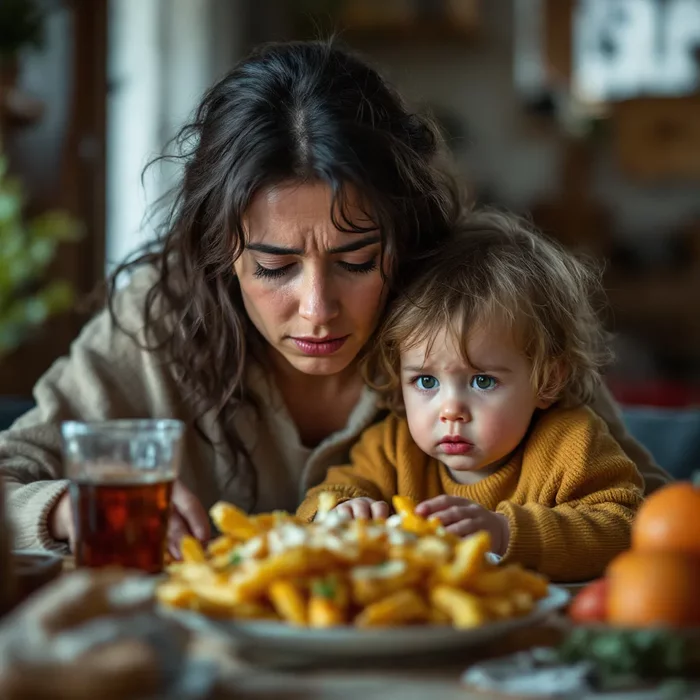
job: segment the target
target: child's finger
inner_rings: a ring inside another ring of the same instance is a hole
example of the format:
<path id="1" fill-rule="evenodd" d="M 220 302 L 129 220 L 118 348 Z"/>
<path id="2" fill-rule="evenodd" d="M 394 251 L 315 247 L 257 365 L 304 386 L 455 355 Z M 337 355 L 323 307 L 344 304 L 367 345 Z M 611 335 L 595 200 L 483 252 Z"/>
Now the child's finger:
<path id="1" fill-rule="evenodd" d="M 335 507 L 333 510 L 343 517 L 346 517 L 352 519 L 354 518 L 354 513 L 352 507 L 348 503 L 344 503 Z"/>
<path id="2" fill-rule="evenodd" d="M 478 506 L 466 505 L 468 506 L 453 506 L 444 510 L 434 514 L 434 517 L 438 519 L 445 527 L 459 522 L 463 520 L 471 520 L 478 516 L 480 510 Z"/>
<path id="3" fill-rule="evenodd" d="M 453 506 L 463 506 L 470 505 L 472 502 L 467 499 L 446 495 L 441 495 L 422 502 L 416 506 L 416 513 L 422 517 L 426 518 L 441 511 L 444 511 Z"/>
<path id="4" fill-rule="evenodd" d="M 478 519 L 464 519 L 454 523 L 446 527 L 447 532 L 462 538 L 484 529 L 482 524 Z"/>
<path id="5" fill-rule="evenodd" d="M 385 519 L 389 517 L 390 513 L 390 509 L 388 503 L 381 501 L 376 501 L 370 505 L 371 515 L 373 519 Z"/>
<path id="6" fill-rule="evenodd" d="M 361 519 L 368 520 L 372 518 L 371 509 L 371 505 L 369 501 L 359 499 L 352 502 L 351 505 L 353 513 L 355 519 Z"/>

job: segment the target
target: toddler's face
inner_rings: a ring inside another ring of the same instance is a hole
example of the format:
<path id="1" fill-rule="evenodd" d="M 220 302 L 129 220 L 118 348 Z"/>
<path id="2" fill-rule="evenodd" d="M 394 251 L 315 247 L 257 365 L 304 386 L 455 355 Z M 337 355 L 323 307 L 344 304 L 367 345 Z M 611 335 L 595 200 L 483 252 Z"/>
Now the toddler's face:
<path id="1" fill-rule="evenodd" d="M 498 467 L 524 438 L 536 408 L 545 408 L 550 404 L 539 399 L 531 384 L 531 364 L 516 344 L 512 332 L 503 324 L 494 322 L 470 332 L 467 343 L 468 365 L 463 359 L 450 334 L 443 331 L 437 335 L 430 348 L 425 342 L 401 353 L 402 391 L 409 428 L 414 441 L 426 453 L 436 458 L 448 467 L 456 481 L 470 483 L 477 481 Z"/>

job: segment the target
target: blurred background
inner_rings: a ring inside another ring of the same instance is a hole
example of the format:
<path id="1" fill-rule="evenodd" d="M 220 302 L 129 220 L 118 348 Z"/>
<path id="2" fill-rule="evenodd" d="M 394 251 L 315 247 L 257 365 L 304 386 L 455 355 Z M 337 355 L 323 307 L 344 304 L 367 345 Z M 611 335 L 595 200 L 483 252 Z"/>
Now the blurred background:
<path id="1" fill-rule="evenodd" d="M 616 362 L 607 377 L 633 431 L 666 467 L 683 476 L 700 462 L 700 0 L 54 0 L 0 0 L 0 427 L 31 401 L 32 384 L 65 351 L 91 313 L 84 299 L 112 266 L 148 238 L 154 223 L 143 220 L 149 206 L 178 176 L 174 166 L 163 163 L 141 178 L 143 166 L 159 153 L 194 109 L 204 90 L 256 44 L 271 40 L 326 37 L 334 33 L 377 65 L 418 109 L 429 110 L 440 123 L 474 200 L 524 213 L 549 234 L 605 263 L 608 327 L 615 332 Z"/>

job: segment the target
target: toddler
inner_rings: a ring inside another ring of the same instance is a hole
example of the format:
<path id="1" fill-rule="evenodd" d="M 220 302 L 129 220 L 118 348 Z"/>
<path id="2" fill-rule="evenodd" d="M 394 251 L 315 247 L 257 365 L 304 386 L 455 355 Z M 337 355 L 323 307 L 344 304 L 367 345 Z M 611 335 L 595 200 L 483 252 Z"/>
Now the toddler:
<path id="1" fill-rule="evenodd" d="M 603 331 L 591 303 L 598 290 L 598 278 L 591 268 L 516 218 L 503 214 L 474 214 L 443 250 L 426 259 L 422 272 L 393 305 L 366 362 L 365 371 L 392 411 L 384 421 L 368 429 L 351 452 L 351 465 L 330 468 L 323 483 L 309 491 L 297 514 L 309 520 L 315 516 L 319 493 L 332 492 L 338 500 L 337 510 L 355 518 L 387 518 L 392 495 L 408 496 L 418 502 L 417 514 L 437 517 L 448 531 L 462 537 L 484 529 L 491 534 L 493 550 L 507 562 L 518 562 L 559 581 L 578 581 L 600 576 L 609 560 L 629 546 L 630 524 L 642 500 L 643 482 L 636 468 L 609 433 L 606 424 L 587 406 L 600 379 L 599 369 L 606 358 Z"/>

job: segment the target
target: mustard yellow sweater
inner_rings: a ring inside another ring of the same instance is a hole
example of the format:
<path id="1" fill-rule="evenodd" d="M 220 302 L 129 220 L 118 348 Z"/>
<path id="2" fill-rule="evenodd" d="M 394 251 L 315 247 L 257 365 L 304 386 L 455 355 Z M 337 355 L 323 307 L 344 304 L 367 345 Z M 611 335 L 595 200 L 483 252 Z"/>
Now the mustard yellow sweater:
<path id="1" fill-rule="evenodd" d="M 554 581 L 582 581 L 602 575 L 606 565 L 615 555 L 629 546 L 631 522 L 642 500 L 643 480 L 634 464 L 611 436 L 606 425 L 594 412 L 585 407 L 574 409 L 553 408 L 538 417 L 526 439 L 502 468 L 475 484 L 465 485 L 455 482 L 444 465 L 421 451 L 412 440 L 405 419 L 393 416 L 368 429 L 350 453 L 351 465 L 331 468 L 320 485 L 310 490 L 297 512 L 300 517 L 311 520 L 316 512 L 318 494 L 329 490 L 344 500 L 363 496 L 389 502 L 393 495 L 409 496 L 419 502 L 443 494 L 463 497 L 506 516 L 510 525 L 510 543 L 503 562 L 516 562 L 545 574 Z"/>

